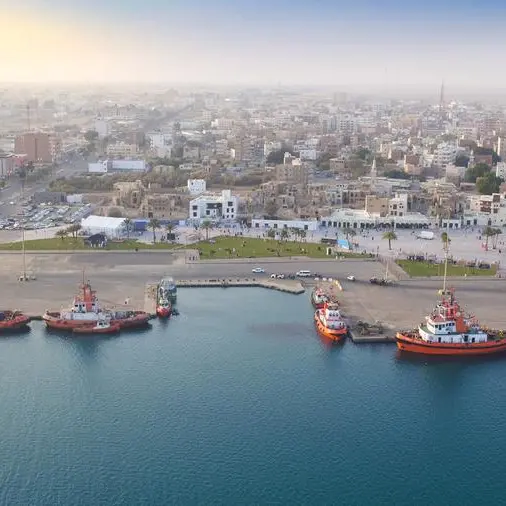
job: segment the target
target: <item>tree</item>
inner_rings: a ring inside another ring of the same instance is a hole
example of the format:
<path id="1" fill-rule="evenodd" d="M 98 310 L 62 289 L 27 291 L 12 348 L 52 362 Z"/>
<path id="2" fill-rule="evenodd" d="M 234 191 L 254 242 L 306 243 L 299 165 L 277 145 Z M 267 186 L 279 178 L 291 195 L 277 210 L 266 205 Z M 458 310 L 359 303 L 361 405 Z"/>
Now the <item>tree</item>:
<path id="1" fill-rule="evenodd" d="M 490 173 L 491 167 L 484 163 L 479 163 L 467 169 L 465 175 L 465 181 L 468 182 L 475 183 L 479 177 L 482 177 L 489 173 Z"/>
<path id="2" fill-rule="evenodd" d="M 69 231 L 61 229 L 63 230 L 58 230 L 55 234 L 55 236 L 60 237 L 62 241 L 67 237 Z"/>
<path id="3" fill-rule="evenodd" d="M 165 229 L 167 233 L 167 238 L 169 241 L 169 235 L 171 238 L 171 242 L 173 239 L 173 234 L 174 226 L 172 223 L 168 222 L 165 226 Z"/>
<path id="4" fill-rule="evenodd" d="M 404 180 L 411 179 L 411 176 L 407 173 L 401 170 L 397 169 L 391 169 L 393 170 L 385 171 L 383 175 L 388 178 L 395 179 L 402 179 Z"/>
<path id="5" fill-rule="evenodd" d="M 78 233 L 81 229 L 82 228 L 80 224 L 77 223 L 70 226 L 66 229 L 67 234 L 73 235 L 72 236 L 73 238 L 77 238 Z"/>
<path id="6" fill-rule="evenodd" d="M 480 194 L 491 195 L 499 192 L 501 183 L 502 183 L 502 179 L 497 177 L 492 172 L 488 172 L 485 176 L 476 178 L 476 189 Z"/>
<path id="7" fill-rule="evenodd" d="M 98 132 L 93 130 L 89 130 L 85 132 L 84 137 L 87 142 L 91 144 L 98 138 Z"/>
<path id="8" fill-rule="evenodd" d="M 502 234 L 502 229 L 499 228 L 495 228 L 494 231 L 493 242 L 493 246 L 492 244 L 493 249 L 496 249 L 497 247 L 498 236 Z"/>
<path id="9" fill-rule="evenodd" d="M 276 235 L 276 231 L 272 228 L 270 228 L 267 232 L 267 237 L 271 239 L 275 239 Z"/>
<path id="10" fill-rule="evenodd" d="M 205 220 L 201 225 L 201 227 L 205 232 L 206 237 L 206 241 L 210 240 L 209 239 L 209 233 L 213 226 L 213 225 L 209 220 Z"/>
<path id="11" fill-rule="evenodd" d="M 393 241 L 397 240 L 397 236 L 395 232 L 393 231 L 388 231 L 383 234 L 383 239 L 388 240 L 389 250 L 392 250 L 391 243 Z"/>
<path id="12" fill-rule="evenodd" d="M 119 208 L 115 207 L 111 207 L 108 212 L 108 215 L 109 217 L 120 218 L 122 217 L 122 212 Z"/>
<path id="13" fill-rule="evenodd" d="M 444 250 L 446 254 L 448 254 L 449 246 L 449 245 L 451 241 L 447 232 L 443 232 L 441 235 L 441 239 L 443 244 L 443 250 Z"/>
<path id="14" fill-rule="evenodd" d="M 489 226 L 488 226 L 483 230 L 482 235 L 485 236 L 486 240 L 485 248 L 488 250 L 489 240 L 491 236 L 492 238 L 495 234 L 496 235 L 495 229 Z"/>
<path id="15" fill-rule="evenodd" d="M 286 241 L 289 237 L 289 232 L 287 228 L 283 228 L 281 231 L 280 236 L 281 240 L 285 240 Z"/>
<path id="16" fill-rule="evenodd" d="M 356 152 L 356 156 L 361 159 L 361 160 L 366 161 L 371 157 L 371 153 L 372 154 L 370 150 L 366 148 L 359 148 Z"/>
<path id="17" fill-rule="evenodd" d="M 460 154 L 456 156 L 455 166 L 459 167 L 463 167 L 467 168 L 470 160 L 468 156 L 464 154 Z"/>
<path id="18" fill-rule="evenodd" d="M 284 155 L 287 151 L 288 152 L 293 156 L 294 152 L 285 146 L 282 146 L 282 148 L 278 150 L 271 151 L 268 155 L 266 160 L 266 164 L 271 165 L 275 165 L 282 164 L 284 160 Z"/>
<path id="19" fill-rule="evenodd" d="M 305 239 L 307 235 L 307 233 L 305 229 L 300 229 L 299 231 L 299 235 L 301 239 L 301 240 L 305 240 Z"/>
<path id="20" fill-rule="evenodd" d="M 153 235 L 153 243 L 156 243 L 156 230 L 160 228 L 160 223 L 158 219 L 154 218 L 153 218 L 149 221 L 148 226 L 148 227 L 152 229 Z"/>
<path id="21" fill-rule="evenodd" d="M 129 218 L 125 218 L 124 222 L 123 222 L 127 237 L 128 241 L 130 238 L 130 233 L 132 229 L 132 224 L 133 226 L 132 220 Z"/>

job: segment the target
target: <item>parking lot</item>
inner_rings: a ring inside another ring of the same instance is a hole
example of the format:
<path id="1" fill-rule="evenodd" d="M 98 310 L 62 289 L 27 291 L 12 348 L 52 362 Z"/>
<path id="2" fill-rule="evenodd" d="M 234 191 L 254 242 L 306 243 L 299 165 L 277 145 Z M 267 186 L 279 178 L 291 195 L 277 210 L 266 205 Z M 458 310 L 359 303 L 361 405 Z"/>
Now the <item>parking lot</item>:
<path id="1" fill-rule="evenodd" d="M 0 230 L 19 230 L 23 228 L 28 231 L 33 230 L 40 230 L 69 225 L 75 223 L 80 223 L 81 219 L 91 213 L 91 204 L 70 205 L 66 204 L 60 206 L 47 204 L 35 205 L 25 202 L 16 215 L 8 217 L 0 217 Z"/>

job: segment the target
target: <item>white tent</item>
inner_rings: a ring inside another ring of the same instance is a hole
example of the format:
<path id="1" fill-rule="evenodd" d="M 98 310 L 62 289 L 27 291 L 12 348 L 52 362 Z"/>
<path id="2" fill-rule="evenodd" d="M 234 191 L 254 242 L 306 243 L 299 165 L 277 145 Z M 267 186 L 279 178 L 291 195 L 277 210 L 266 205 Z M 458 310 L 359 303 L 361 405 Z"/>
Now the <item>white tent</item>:
<path id="1" fill-rule="evenodd" d="M 123 238 L 125 231 L 125 225 L 124 227 L 125 218 L 106 217 L 91 215 L 81 220 L 82 231 L 87 235 L 92 235 L 100 233 L 105 234 L 107 238 L 114 239 Z"/>

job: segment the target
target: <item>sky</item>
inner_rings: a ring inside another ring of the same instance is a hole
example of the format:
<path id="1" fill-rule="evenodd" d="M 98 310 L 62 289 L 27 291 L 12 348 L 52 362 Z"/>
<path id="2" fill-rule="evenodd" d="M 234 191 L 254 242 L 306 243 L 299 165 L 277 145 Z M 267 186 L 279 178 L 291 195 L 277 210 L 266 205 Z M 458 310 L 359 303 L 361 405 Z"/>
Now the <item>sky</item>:
<path id="1" fill-rule="evenodd" d="M 318 85 L 342 87 L 354 86 L 387 88 L 404 87 L 439 87 L 443 79 L 447 87 L 499 89 L 506 85 L 506 71 L 502 62 L 502 48 L 506 47 L 506 2 L 502 0 L 428 0 L 415 2 L 394 0 L 44 0 L 25 0 L 18 2 L 0 0 L 0 82 L 83 82 L 87 83 L 142 82 L 259 85 Z"/>

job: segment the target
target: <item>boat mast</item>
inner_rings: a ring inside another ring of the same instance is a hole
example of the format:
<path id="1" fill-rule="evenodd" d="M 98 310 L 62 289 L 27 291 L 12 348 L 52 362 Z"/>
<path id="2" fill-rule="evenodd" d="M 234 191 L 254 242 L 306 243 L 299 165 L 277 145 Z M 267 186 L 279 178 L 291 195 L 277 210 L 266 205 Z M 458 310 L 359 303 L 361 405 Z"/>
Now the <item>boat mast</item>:
<path id="1" fill-rule="evenodd" d="M 23 281 L 26 281 L 26 261 L 25 238 L 25 211 L 23 207 L 22 218 L 21 228 L 22 232 L 22 254 L 23 274 Z M 21 201 L 22 205 L 23 205 L 24 195 L 24 188 L 26 176 L 26 172 L 21 181 Z"/>
<path id="2" fill-rule="evenodd" d="M 443 293 L 447 292 L 446 291 L 447 274 L 448 260 L 448 252 L 450 239 L 445 231 L 442 235 L 443 244 L 443 248 L 445 253 L 444 263 L 444 267 L 443 288 Z"/>

